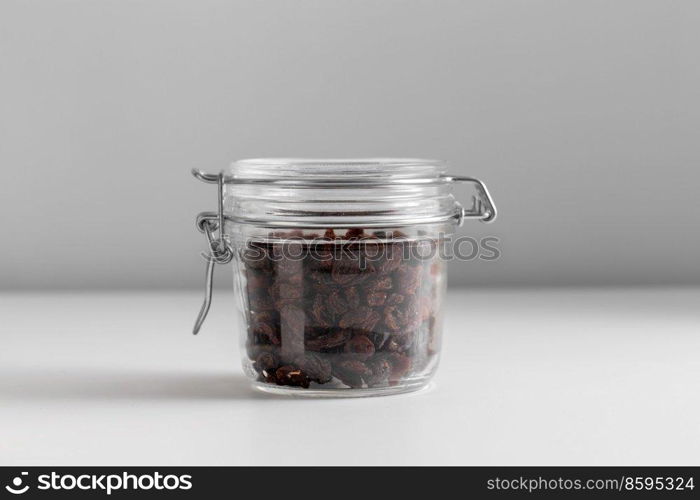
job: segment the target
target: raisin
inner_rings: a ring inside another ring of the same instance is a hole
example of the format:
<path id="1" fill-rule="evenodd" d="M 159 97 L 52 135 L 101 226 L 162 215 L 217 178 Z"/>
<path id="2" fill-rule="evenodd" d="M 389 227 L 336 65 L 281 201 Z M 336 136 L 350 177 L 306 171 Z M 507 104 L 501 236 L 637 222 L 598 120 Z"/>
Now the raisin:
<path id="1" fill-rule="evenodd" d="M 382 350 L 389 352 L 405 352 L 410 349 L 413 343 L 414 339 L 414 333 L 413 332 L 406 334 L 394 334 L 390 336 L 388 340 L 384 345 Z"/>
<path id="2" fill-rule="evenodd" d="M 268 313 L 264 313 L 256 317 L 251 324 L 253 335 L 261 339 L 263 339 L 270 344 L 279 345 L 281 341 L 280 340 L 279 332 L 270 314 Z"/>
<path id="3" fill-rule="evenodd" d="M 348 308 L 352 309 L 356 308 L 360 306 L 360 294 L 356 287 L 349 287 L 344 289 L 344 296 L 346 300 Z"/>
<path id="4" fill-rule="evenodd" d="M 402 265 L 396 272 L 398 283 L 398 288 L 405 294 L 415 294 L 421 283 L 421 268 L 407 265 Z"/>
<path id="5" fill-rule="evenodd" d="M 369 331 L 372 331 L 380 319 L 379 313 L 369 307 L 361 306 L 347 312 L 340 320 L 338 324 L 342 328 L 356 328 Z"/>
<path id="6" fill-rule="evenodd" d="M 370 340 L 368 336 L 361 334 L 352 337 L 344 346 L 344 352 L 354 358 L 363 361 L 367 359 L 373 355 L 375 351 L 374 343 Z"/>
<path id="7" fill-rule="evenodd" d="M 345 265 L 341 265 L 335 262 L 332 267 L 331 274 L 331 278 L 334 283 L 340 285 L 350 285 L 354 281 L 356 272 L 349 272 L 353 270 Z"/>
<path id="8" fill-rule="evenodd" d="M 373 374 L 369 367 L 362 362 L 358 360 L 345 359 L 333 364 L 333 375 L 339 379 L 342 382 L 352 388 L 361 388 L 363 385 L 363 379 L 368 378 Z"/>
<path id="9" fill-rule="evenodd" d="M 384 259 L 380 261 L 379 269 L 382 274 L 389 274 L 394 272 L 401 266 L 402 262 L 402 253 L 401 249 L 393 246 L 386 246 L 384 254 Z"/>
<path id="10" fill-rule="evenodd" d="M 319 287 L 329 287 L 335 285 L 335 284 L 330 273 L 323 271 L 316 270 L 310 273 L 309 277 L 310 281 Z"/>
<path id="11" fill-rule="evenodd" d="M 400 330 L 401 326 L 400 322 L 399 317 L 400 312 L 396 306 L 389 306 L 384 309 L 384 323 L 391 331 L 396 331 Z"/>
<path id="12" fill-rule="evenodd" d="M 310 381 L 306 374 L 300 369 L 290 365 L 286 365 L 277 369 L 275 373 L 275 378 L 278 385 L 296 386 L 306 388 L 310 386 Z"/>
<path id="13" fill-rule="evenodd" d="M 411 366 L 411 359 L 407 356 L 397 353 L 390 354 L 388 359 L 391 364 L 391 369 L 390 382 L 396 383 L 410 370 Z"/>
<path id="14" fill-rule="evenodd" d="M 383 277 L 377 278 L 372 280 L 366 284 L 367 290 L 372 292 L 386 290 L 390 290 L 393 286 L 392 280 L 388 275 Z"/>
<path id="15" fill-rule="evenodd" d="M 352 331 L 345 329 L 338 329 L 326 334 L 322 334 L 315 338 L 305 340 L 305 348 L 310 351 L 319 351 L 334 348 L 342 345 L 352 337 Z"/>
<path id="16" fill-rule="evenodd" d="M 339 285 L 349 285 L 356 284 L 366 279 L 366 276 L 362 272 L 361 265 L 358 259 L 345 258 L 337 260 L 333 263 L 331 274 L 332 281 Z"/>
<path id="17" fill-rule="evenodd" d="M 309 269 L 316 270 L 328 271 L 332 268 L 333 260 L 333 254 L 331 250 L 323 248 L 318 245 L 314 245 L 309 251 L 307 260 Z"/>
<path id="18" fill-rule="evenodd" d="M 374 332 L 368 337 L 370 337 L 375 347 L 375 351 L 381 350 L 385 350 L 384 347 L 392 335 L 388 332 Z"/>
<path id="19" fill-rule="evenodd" d="M 328 309 L 332 314 L 337 315 L 342 315 L 351 307 L 349 302 L 342 292 L 334 288 L 328 295 L 326 301 L 326 305 Z"/>
<path id="20" fill-rule="evenodd" d="M 386 304 L 390 306 L 395 306 L 400 304 L 404 302 L 405 298 L 405 296 L 397 293 L 392 293 L 392 294 L 388 296 Z"/>
<path id="21" fill-rule="evenodd" d="M 371 375 L 366 378 L 369 387 L 386 386 L 392 373 L 392 365 L 386 358 L 382 357 L 371 360 L 367 363 L 368 367 L 371 371 Z"/>
<path id="22" fill-rule="evenodd" d="M 276 282 L 269 288 L 269 294 L 272 300 L 277 307 L 280 308 L 287 303 L 297 301 L 303 297 L 303 289 L 302 287 L 285 282 Z"/>
<path id="23" fill-rule="evenodd" d="M 402 330 L 413 330 L 422 322 L 421 311 L 417 304 L 413 301 L 411 301 L 401 306 L 387 306 L 384 310 L 384 324 L 391 330 L 395 332 Z"/>
<path id="24" fill-rule="evenodd" d="M 259 372 L 259 373 L 275 371 L 279 365 L 279 359 L 273 352 L 269 351 L 262 351 L 256 358 L 254 365 L 255 370 Z"/>
<path id="25" fill-rule="evenodd" d="M 361 238 L 364 234 L 364 229 L 360 228 L 351 228 L 347 230 L 346 235 L 346 239 L 357 239 Z"/>
<path id="26" fill-rule="evenodd" d="M 258 295 L 249 296 L 250 311 L 254 312 L 271 311 L 275 309 L 275 305 L 273 301 L 269 296 Z"/>
<path id="27" fill-rule="evenodd" d="M 367 294 L 367 304 L 372 307 L 383 306 L 386 302 L 388 295 L 386 292 L 380 291 L 375 292 L 371 292 Z"/>
<path id="28" fill-rule="evenodd" d="M 263 353 L 272 353 L 276 357 L 278 357 L 279 350 L 279 346 L 265 344 L 246 342 L 246 348 L 248 355 L 252 360 L 256 360 Z"/>
<path id="29" fill-rule="evenodd" d="M 315 295 L 311 309 L 311 315 L 316 325 L 313 326 L 327 328 L 333 326 L 333 316 L 326 305 L 326 303 L 322 294 Z"/>
<path id="30" fill-rule="evenodd" d="M 256 292 L 265 292 L 269 288 L 271 279 L 271 275 L 266 272 L 251 268 L 246 272 L 247 288 L 248 293 L 252 294 Z"/>
<path id="31" fill-rule="evenodd" d="M 415 330 L 422 321 L 421 310 L 419 306 L 415 301 L 411 301 L 404 307 L 401 315 L 401 319 L 402 327 L 407 330 Z"/>
<path id="32" fill-rule="evenodd" d="M 311 353 L 307 353 L 300 356 L 295 359 L 295 364 L 307 375 L 309 379 L 318 383 L 323 384 L 329 382 L 332 377 L 332 370 L 331 363 L 321 355 Z"/>
<path id="33" fill-rule="evenodd" d="M 397 337 L 392 335 L 388 339 L 383 345 L 382 347 L 382 351 L 389 352 L 399 352 L 401 349 L 400 345 L 397 341 Z"/>

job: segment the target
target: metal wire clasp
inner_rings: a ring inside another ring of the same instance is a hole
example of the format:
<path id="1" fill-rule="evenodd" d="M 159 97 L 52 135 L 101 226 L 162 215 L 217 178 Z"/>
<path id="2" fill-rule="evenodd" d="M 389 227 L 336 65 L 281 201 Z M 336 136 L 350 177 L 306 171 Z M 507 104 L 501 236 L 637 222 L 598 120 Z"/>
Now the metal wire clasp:
<path id="1" fill-rule="evenodd" d="M 475 178 L 459 176 L 446 176 L 445 178 L 452 182 L 467 182 L 473 184 L 478 196 L 472 196 L 472 203 L 471 207 L 467 208 L 462 207 L 462 210 L 458 219 L 459 226 L 461 226 L 466 219 L 476 219 L 482 222 L 487 223 L 493 222 L 497 215 L 497 210 L 492 198 L 485 184 L 480 180 Z"/>
<path id="2" fill-rule="evenodd" d="M 195 178 L 207 183 L 216 183 L 218 188 L 218 212 L 201 212 L 197 217 L 196 224 L 199 231 L 205 234 L 209 250 L 206 256 L 207 262 L 205 280 L 205 298 L 193 328 L 193 335 L 198 333 L 210 309 L 213 285 L 213 273 L 215 264 L 228 264 L 233 259 L 233 250 L 224 233 L 225 219 L 223 208 L 224 190 L 224 181 L 223 172 L 216 175 L 205 173 L 197 169 L 193 169 L 192 173 Z"/>

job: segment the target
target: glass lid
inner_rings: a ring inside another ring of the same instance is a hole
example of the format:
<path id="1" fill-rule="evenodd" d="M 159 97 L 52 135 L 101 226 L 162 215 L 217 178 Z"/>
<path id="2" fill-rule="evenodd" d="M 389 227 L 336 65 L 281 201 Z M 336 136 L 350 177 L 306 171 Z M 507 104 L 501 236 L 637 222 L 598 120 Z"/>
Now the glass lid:
<path id="1" fill-rule="evenodd" d="M 194 168 L 193 175 L 204 182 L 218 184 L 218 212 L 215 217 L 222 228 L 224 220 L 267 227 L 325 228 L 330 227 L 391 227 L 453 222 L 460 224 L 466 218 L 490 222 L 496 217 L 496 209 L 483 182 L 476 178 L 448 175 L 446 162 L 440 160 L 405 158 L 321 159 L 282 158 L 261 158 L 236 161 L 218 174 L 208 174 Z M 470 204 L 464 207 L 453 197 L 452 188 L 457 183 L 469 183 L 474 189 Z"/>
<path id="2" fill-rule="evenodd" d="M 309 181 L 332 182 L 361 182 L 365 183 L 422 180 L 428 181 L 438 179 L 445 174 L 447 166 L 444 161 L 427 159 L 399 158 L 326 159 L 276 158 L 263 158 L 259 159 L 247 159 L 234 162 L 225 173 L 228 178 L 256 181 L 288 181 L 305 182 Z"/>

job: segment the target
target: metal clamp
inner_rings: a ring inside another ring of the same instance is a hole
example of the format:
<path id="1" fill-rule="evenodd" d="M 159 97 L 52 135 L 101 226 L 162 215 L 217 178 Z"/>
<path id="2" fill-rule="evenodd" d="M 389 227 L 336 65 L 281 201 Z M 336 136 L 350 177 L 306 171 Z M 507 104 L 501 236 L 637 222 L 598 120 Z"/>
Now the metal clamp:
<path id="1" fill-rule="evenodd" d="M 198 230 L 206 235 L 209 251 L 206 257 L 207 261 L 205 280 L 205 297 L 193 329 L 193 334 L 198 334 L 211 306 L 214 264 L 228 264 L 233 259 L 233 249 L 226 239 L 224 232 L 225 222 L 223 198 L 224 182 L 223 173 L 215 175 L 205 173 L 194 168 L 191 173 L 198 179 L 207 183 L 216 183 L 218 188 L 218 212 L 203 212 L 198 215 L 196 223 Z"/>
<path id="2" fill-rule="evenodd" d="M 492 198 L 485 184 L 478 179 L 469 177 L 457 176 L 447 176 L 446 179 L 452 182 L 467 182 L 473 184 L 478 196 L 472 196 L 472 205 L 468 208 L 462 208 L 458 221 L 460 227 L 466 219 L 475 219 L 485 223 L 489 223 L 495 220 L 497 214 L 497 210 Z"/>

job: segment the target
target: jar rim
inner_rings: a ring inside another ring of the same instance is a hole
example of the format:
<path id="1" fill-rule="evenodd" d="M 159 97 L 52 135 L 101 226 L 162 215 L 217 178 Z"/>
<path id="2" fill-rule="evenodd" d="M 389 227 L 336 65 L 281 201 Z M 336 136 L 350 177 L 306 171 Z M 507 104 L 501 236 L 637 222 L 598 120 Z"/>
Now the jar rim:
<path id="1" fill-rule="evenodd" d="M 283 182 L 290 181 L 296 183 L 312 182 L 375 183 L 387 183 L 439 179 L 446 173 L 447 163 L 440 160 L 411 158 L 353 158 L 349 159 L 335 158 L 253 158 L 235 161 L 224 174 L 231 180 L 242 180 L 254 182 Z"/>

